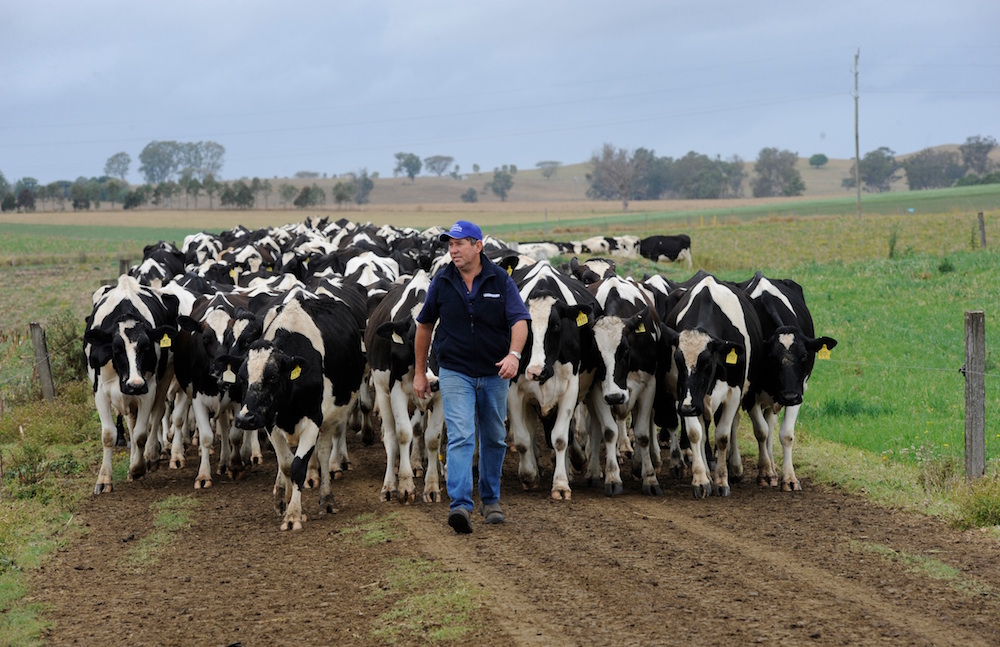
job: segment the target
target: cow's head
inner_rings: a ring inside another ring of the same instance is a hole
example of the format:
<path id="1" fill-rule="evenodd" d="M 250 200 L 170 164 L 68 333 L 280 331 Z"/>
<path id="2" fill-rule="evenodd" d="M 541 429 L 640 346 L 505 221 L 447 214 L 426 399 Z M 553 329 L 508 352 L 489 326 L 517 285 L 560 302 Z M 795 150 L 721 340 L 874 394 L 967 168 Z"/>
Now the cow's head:
<path id="1" fill-rule="evenodd" d="M 526 347 L 528 351 L 521 360 L 524 374 L 527 379 L 543 383 L 554 375 L 554 365 L 556 361 L 573 361 L 578 367 L 580 359 L 580 329 L 586 327 L 593 328 L 592 307 L 586 304 L 569 305 L 551 295 L 544 294 L 527 299 L 527 306 L 531 320 Z"/>
<path id="2" fill-rule="evenodd" d="M 148 381 L 156 375 L 162 349 L 169 348 L 177 332 L 173 326 L 150 327 L 146 322 L 133 319 L 124 319 L 106 328 L 94 328 L 86 330 L 84 338 L 85 347 L 89 345 L 88 357 L 91 367 L 98 370 L 110 361 L 118 377 L 120 390 L 125 395 L 143 395 L 149 391 Z"/>
<path id="3" fill-rule="evenodd" d="M 704 415 L 706 399 L 711 395 L 717 381 L 725 379 L 725 367 L 745 360 L 745 349 L 743 344 L 719 339 L 700 329 L 690 329 L 679 332 L 674 359 L 678 374 L 677 379 L 677 397 L 680 415 L 688 417 Z"/>
<path id="4" fill-rule="evenodd" d="M 838 342 L 834 339 L 826 336 L 814 338 L 807 337 L 798 326 L 782 326 L 777 328 L 772 336 L 765 341 L 765 356 L 766 370 L 774 379 L 773 389 L 777 392 L 772 394 L 778 404 L 785 406 L 794 406 L 802 403 L 807 381 L 813 367 L 815 356 L 825 345 L 828 350 L 834 348 Z"/>
<path id="5" fill-rule="evenodd" d="M 268 341 L 260 340 L 252 345 L 238 372 L 238 381 L 246 385 L 242 407 L 236 415 L 234 422 L 239 429 L 250 430 L 263 428 L 269 430 L 273 428 L 279 407 L 290 400 L 293 392 L 296 388 L 296 381 L 302 378 L 305 362 L 301 357 L 287 355 Z"/>
<path id="6" fill-rule="evenodd" d="M 610 405 L 622 405 L 628 400 L 628 375 L 633 364 L 632 358 L 633 352 L 646 345 L 652 350 L 654 341 L 658 335 L 658 327 L 656 322 L 650 320 L 648 305 L 644 307 L 630 317 L 606 316 L 600 317 L 595 324 L 594 335 L 601 361 L 598 373 L 605 401 Z M 643 339 L 642 335 L 649 336 Z"/>

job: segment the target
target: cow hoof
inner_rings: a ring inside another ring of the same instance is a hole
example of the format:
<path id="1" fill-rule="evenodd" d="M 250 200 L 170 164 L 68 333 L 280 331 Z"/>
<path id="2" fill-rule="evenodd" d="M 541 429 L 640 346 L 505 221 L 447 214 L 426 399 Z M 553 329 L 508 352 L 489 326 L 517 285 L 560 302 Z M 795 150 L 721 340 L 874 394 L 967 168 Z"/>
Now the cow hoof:
<path id="1" fill-rule="evenodd" d="M 538 482 L 524 482 L 523 480 L 521 484 L 524 491 L 532 491 L 537 490 L 538 486 Z"/>
<path id="2" fill-rule="evenodd" d="M 212 479 L 196 479 L 194 486 L 196 490 L 205 488 L 206 489 L 212 487 Z"/>
<path id="3" fill-rule="evenodd" d="M 391 502 L 393 493 L 390 489 L 383 489 L 380 494 L 380 501 L 385 502 Z"/>
<path id="4" fill-rule="evenodd" d="M 730 487 L 728 486 L 720 485 L 715 487 L 715 495 L 722 497 L 726 497 L 730 496 Z"/>
<path id="5" fill-rule="evenodd" d="M 172 460 L 169 464 L 169 469 L 183 469 L 185 466 L 185 462 L 181 458 L 176 460 Z"/>
<path id="6" fill-rule="evenodd" d="M 773 487 L 777 485 L 776 480 L 766 475 L 760 475 L 757 480 L 758 486 L 763 487 Z"/>
<path id="7" fill-rule="evenodd" d="M 262 456 L 253 456 L 250 461 L 252 465 L 261 465 L 263 464 L 263 460 Z"/>
<path id="8" fill-rule="evenodd" d="M 623 493 L 623 488 L 622 483 L 618 482 L 613 482 L 605 485 L 605 495 L 610 497 L 620 495 Z"/>
<path id="9" fill-rule="evenodd" d="M 420 468 L 414 468 L 413 472 L 414 478 L 422 478 L 424 475 L 424 470 Z"/>
<path id="10" fill-rule="evenodd" d="M 94 494 L 97 495 L 104 493 L 109 493 L 113 491 L 113 487 L 111 483 L 96 483 L 94 490 Z"/>
<path id="11" fill-rule="evenodd" d="M 553 490 L 551 493 L 551 498 L 556 501 L 571 500 L 572 494 L 568 488 L 564 489 Z"/>
<path id="12" fill-rule="evenodd" d="M 280 528 L 282 531 L 293 530 L 302 530 L 302 525 L 301 521 L 295 520 L 286 520 L 281 524 Z"/>
<path id="13" fill-rule="evenodd" d="M 426 503 L 437 503 L 441 501 L 440 497 L 440 493 L 436 491 L 429 492 L 425 492 L 423 496 L 423 501 Z"/>
<path id="14" fill-rule="evenodd" d="M 399 502 L 405 505 L 409 505 L 416 501 L 415 493 L 411 491 L 404 491 L 399 492 Z"/>
<path id="15" fill-rule="evenodd" d="M 693 496 L 697 499 L 707 498 L 711 492 L 711 486 L 708 484 L 702 484 L 700 485 L 693 485 L 692 490 Z"/>
<path id="16" fill-rule="evenodd" d="M 794 491 L 801 491 L 802 489 L 801 484 L 797 481 L 790 482 L 786 482 L 782 484 L 782 490 L 787 492 Z"/>
<path id="17" fill-rule="evenodd" d="M 332 495 L 324 501 L 320 501 L 320 514 L 335 514 L 339 512 L 339 510 L 336 505 Z"/>
<path id="18" fill-rule="evenodd" d="M 653 484 L 644 484 L 642 490 L 644 495 L 651 496 L 662 496 L 662 489 L 658 483 Z"/>
<path id="19" fill-rule="evenodd" d="M 343 476 L 343 471 L 341 470 L 334 470 L 331 474 L 331 476 L 334 480 L 341 479 Z"/>

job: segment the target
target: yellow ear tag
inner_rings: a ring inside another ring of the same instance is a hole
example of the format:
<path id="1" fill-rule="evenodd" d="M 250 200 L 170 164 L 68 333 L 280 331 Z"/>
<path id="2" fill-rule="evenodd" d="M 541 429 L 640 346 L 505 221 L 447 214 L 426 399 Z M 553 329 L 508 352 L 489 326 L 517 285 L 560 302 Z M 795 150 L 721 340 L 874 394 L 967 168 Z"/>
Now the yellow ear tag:
<path id="1" fill-rule="evenodd" d="M 293 369 L 290 374 L 290 380 L 294 380 L 300 377 L 302 370 L 300 366 L 296 365 Z"/>
<path id="2" fill-rule="evenodd" d="M 646 332 L 646 328 L 645 328 L 644 324 L 640 323 L 635 332 L 638 334 L 641 334 Z"/>
<path id="3" fill-rule="evenodd" d="M 586 314 L 581 311 L 576 318 L 576 322 L 578 327 L 582 327 L 586 325 L 588 321 L 588 318 Z"/>
<path id="4" fill-rule="evenodd" d="M 270 265 L 266 267 L 266 271 L 269 272 L 273 272 L 274 270 L 273 266 Z"/>
<path id="5" fill-rule="evenodd" d="M 172 342 L 168 335 L 165 333 L 160 341 L 160 348 L 168 348 L 172 346 Z"/>
<path id="6" fill-rule="evenodd" d="M 392 335 L 392 340 L 394 343 L 402 345 L 404 342 L 402 338 L 398 333 L 394 332 Z"/>
<path id="7" fill-rule="evenodd" d="M 227 366 L 227 370 L 223 374 L 222 378 L 224 383 L 233 384 L 237 382 L 236 374 L 232 371 L 231 366 Z"/>
<path id="8" fill-rule="evenodd" d="M 831 355 L 830 351 L 824 343 L 821 348 L 817 353 L 818 359 L 823 360 L 829 360 Z"/>
<path id="9" fill-rule="evenodd" d="M 513 268 L 514 267 L 510 266 L 507 268 L 507 272 L 509 276 L 512 276 Z"/>
<path id="10" fill-rule="evenodd" d="M 731 349 L 729 353 L 726 357 L 725 360 L 726 363 L 731 365 L 736 364 L 738 360 L 738 356 L 735 349 Z"/>

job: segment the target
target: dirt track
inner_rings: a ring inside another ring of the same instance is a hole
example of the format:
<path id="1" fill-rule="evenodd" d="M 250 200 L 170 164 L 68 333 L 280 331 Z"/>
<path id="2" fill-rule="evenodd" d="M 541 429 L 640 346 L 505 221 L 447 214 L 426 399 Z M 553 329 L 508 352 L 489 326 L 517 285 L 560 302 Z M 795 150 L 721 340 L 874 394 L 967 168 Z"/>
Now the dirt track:
<path id="1" fill-rule="evenodd" d="M 276 645 L 383 644 L 374 634 L 393 600 L 372 598 L 373 589 L 383 588 L 391 558 L 419 557 L 428 560 L 436 570 L 456 573 L 479 590 L 481 603 L 471 614 L 472 633 L 458 642 L 483 645 L 1000 645 L 1000 563 L 997 544 L 978 532 L 958 532 L 927 518 L 879 509 L 860 499 L 804 480 L 804 492 L 791 494 L 757 488 L 752 465 L 729 499 L 693 500 L 688 484 L 662 478 L 664 497 L 643 498 L 636 482 L 626 480 L 626 495 L 611 500 L 577 485 L 571 502 L 551 502 L 546 491 L 522 492 L 516 477 L 516 456 L 507 456 L 502 500 L 509 520 L 503 527 L 475 524 L 472 536 L 456 536 L 445 526 L 446 504 L 402 506 L 377 500 L 384 468 L 383 448 L 351 446 L 354 469 L 334 484 L 339 514 L 309 519 L 303 532 L 280 532 L 271 505 L 273 459 L 237 484 L 218 477 L 212 489 L 195 492 L 193 452 L 184 471 L 160 470 L 135 483 L 118 484 L 114 493 L 90 499 L 74 519 L 88 531 L 37 573 L 30 597 L 50 605 L 54 625 L 45 637 L 51 645 Z M 193 496 L 201 501 L 190 527 L 175 534 L 168 552 L 153 566 L 137 573 L 122 561 L 130 544 L 152 532 L 151 503 L 171 495 Z M 390 515 L 397 539 L 367 547 L 344 531 L 362 519 L 383 519 Z M 304 497 L 307 512 L 316 512 L 314 496 Z M 427 628 L 442 624 L 443 618 L 427 618 Z"/>

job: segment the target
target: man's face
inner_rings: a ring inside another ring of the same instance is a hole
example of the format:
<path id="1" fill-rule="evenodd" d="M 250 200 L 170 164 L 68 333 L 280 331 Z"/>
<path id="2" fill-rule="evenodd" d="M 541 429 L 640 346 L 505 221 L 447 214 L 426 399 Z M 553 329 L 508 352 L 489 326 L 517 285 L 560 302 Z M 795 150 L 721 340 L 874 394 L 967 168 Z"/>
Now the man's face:
<path id="1" fill-rule="evenodd" d="M 449 254 L 453 261 L 457 269 L 461 270 L 467 267 L 473 267 L 482 247 L 482 242 L 466 238 L 456 239 L 454 238 L 449 240 Z"/>

